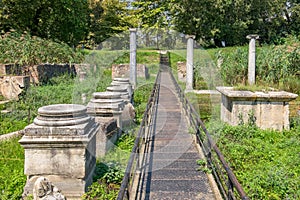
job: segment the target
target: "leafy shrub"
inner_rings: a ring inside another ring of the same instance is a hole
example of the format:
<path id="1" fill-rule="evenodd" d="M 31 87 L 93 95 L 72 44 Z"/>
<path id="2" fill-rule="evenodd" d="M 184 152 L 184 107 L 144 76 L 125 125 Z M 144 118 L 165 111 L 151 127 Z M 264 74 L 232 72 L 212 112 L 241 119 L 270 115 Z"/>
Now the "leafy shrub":
<path id="1" fill-rule="evenodd" d="M 88 192 L 83 195 L 83 199 L 109 199 L 113 200 L 116 199 L 125 171 L 130 154 L 132 148 L 134 143 L 134 136 L 131 132 L 131 134 L 126 134 L 119 138 L 114 149 L 113 149 L 105 155 L 105 157 L 100 159 L 97 163 L 94 179 L 94 183 L 90 186 Z"/>
<path id="2" fill-rule="evenodd" d="M 281 132 L 270 130 L 262 130 L 256 127 L 252 127 L 248 125 L 232 127 L 232 126 L 225 125 L 217 131 L 219 135 L 218 141 L 218 145 L 228 161 L 248 195 L 252 199 L 299 199 L 300 197 L 299 187 L 300 183 L 300 170 L 298 166 L 300 162 L 299 151 L 300 153 L 300 125 L 288 131 Z"/>
<path id="3" fill-rule="evenodd" d="M 42 39 L 38 37 L 32 36 L 25 32 L 21 34 L 12 30 L 13 31 L 5 33 L 1 36 L 0 45 L 0 62 L 3 63 L 11 63 L 18 64 L 22 66 L 31 66 L 36 64 L 47 63 L 80 63 L 83 59 L 83 54 L 80 52 L 76 52 L 71 48 L 67 44 L 54 42 L 51 40 Z"/>

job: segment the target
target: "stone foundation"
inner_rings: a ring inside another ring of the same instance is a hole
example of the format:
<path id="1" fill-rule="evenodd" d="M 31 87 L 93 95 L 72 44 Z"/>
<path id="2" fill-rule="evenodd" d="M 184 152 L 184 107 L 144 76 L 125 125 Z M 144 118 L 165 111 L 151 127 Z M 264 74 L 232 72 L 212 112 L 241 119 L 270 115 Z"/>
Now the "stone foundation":
<path id="1" fill-rule="evenodd" d="M 0 76 L 11 75 L 19 76 L 22 75 L 22 71 L 20 66 L 16 64 L 0 64 Z"/>
<path id="2" fill-rule="evenodd" d="M 273 129 L 281 131 L 284 129 L 289 129 L 290 125 L 289 120 L 289 101 L 297 98 L 298 95 L 282 91 L 278 92 L 266 92 L 268 93 L 261 92 L 239 91 L 234 91 L 232 87 L 217 87 L 217 90 L 222 94 L 221 113 L 221 120 L 235 126 L 241 123 L 247 123 L 252 120 L 257 126 L 263 129 Z"/>
<path id="3" fill-rule="evenodd" d="M 102 157 L 111 149 L 114 147 L 117 140 L 120 136 L 119 128 L 117 126 L 117 120 L 112 118 L 102 117 L 95 117 L 96 123 L 97 121 L 100 125 L 100 128 L 97 134 L 96 139 L 97 140 L 96 147 L 96 156 L 97 158 Z"/>
<path id="4" fill-rule="evenodd" d="M 112 66 L 112 78 L 129 78 L 130 76 L 130 65 L 128 64 L 115 64 L 113 65 Z M 141 64 L 137 64 L 137 77 L 141 77 L 147 79 L 150 77 L 148 70 L 148 69 L 145 65 Z"/>
<path id="5" fill-rule="evenodd" d="M 94 116 L 96 121 L 100 124 L 100 128 L 97 133 L 96 139 L 97 143 L 96 148 L 96 158 L 104 156 L 107 151 L 112 148 L 119 136 L 123 126 L 122 123 L 122 111 L 124 108 L 124 101 L 121 97 L 121 94 L 116 92 L 97 92 L 93 93 L 93 97 L 90 101 L 87 106 L 87 111 L 89 115 Z"/>
<path id="6" fill-rule="evenodd" d="M 19 142 L 24 148 L 25 152 L 25 160 L 24 171 L 27 176 L 27 182 L 24 191 L 24 195 L 32 194 L 33 185 L 40 176 L 45 177 L 61 190 L 64 195 L 67 199 L 79 199 L 86 192 L 89 185 L 91 185 L 94 171 L 96 164 L 96 134 L 99 128 L 99 124 L 95 123 L 94 119 L 90 117 L 86 114 L 86 109 L 83 105 L 69 104 L 59 104 L 41 107 L 38 111 L 38 116 L 31 125 L 27 126 L 24 130 L 24 135 Z"/>
<path id="7" fill-rule="evenodd" d="M 75 66 L 73 65 L 70 66 L 69 64 L 39 64 L 41 65 L 36 65 L 28 67 L 25 67 L 23 70 L 23 74 L 29 75 L 30 77 L 30 81 L 33 83 L 37 83 L 46 82 L 53 77 L 54 77 L 65 74 L 72 74 L 76 75 L 76 73 Z"/>

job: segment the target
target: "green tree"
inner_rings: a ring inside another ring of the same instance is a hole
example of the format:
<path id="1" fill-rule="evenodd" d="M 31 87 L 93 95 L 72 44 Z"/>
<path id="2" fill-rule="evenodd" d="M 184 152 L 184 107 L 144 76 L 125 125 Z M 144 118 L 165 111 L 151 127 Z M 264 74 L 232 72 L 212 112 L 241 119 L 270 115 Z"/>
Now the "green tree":
<path id="1" fill-rule="evenodd" d="M 135 10 L 135 14 L 137 18 L 138 24 L 139 22 L 139 27 L 143 29 L 145 40 L 145 45 L 148 47 L 153 45 L 152 43 L 154 42 L 157 49 L 160 49 L 160 42 L 167 40 L 166 36 L 170 34 L 171 21 L 170 12 L 170 2 L 167 0 L 137 0 L 132 3 Z"/>
<path id="2" fill-rule="evenodd" d="M 87 0 L 2 0 L 0 3 L 0 28 L 6 32 L 11 29 L 14 29 L 21 32 L 28 31 L 33 35 L 49 39 L 57 40 L 68 43 L 70 45 L 75 45 L 85 38 L 88 31 L 88 19 L 89 15 L 88 4 Z"/>
<path id="3" fill-rule="evenodd" d="M 128 31 L 130 27 L 135 27 L 137 23 L 136 22 L 134 15 L 131 14 L 133 10 L 130 7 L 130 2 L 125 0 L 101 0 L 97 1 L 92 1 L 92 4 L 90 4 L 91 10 L 91 30 L 90 35 L 93 42 L 97 44 L 116 34 L 124 31 Z"/>
<path id="4" fill-rule="evenodd" d="M 246 35 L 255 33 L 260 35 L 262 42 L 275 42 L 291 33 L 299 34 L 300 27 L 299 22 L 300 11 L 299 0 L 247 0 L 249 1 L 241 0 L 173 0 L 169 0 L 172 4 L 171 11 L 171 15 L 175 26 L 178 31 L 188 34 L 195 34 L 197 39 L 209 43 L 213 39 L 216 45 L 220 45 L 221 41 L 225 41 L 227 45 L 239 45 L 247 42 Z"/>

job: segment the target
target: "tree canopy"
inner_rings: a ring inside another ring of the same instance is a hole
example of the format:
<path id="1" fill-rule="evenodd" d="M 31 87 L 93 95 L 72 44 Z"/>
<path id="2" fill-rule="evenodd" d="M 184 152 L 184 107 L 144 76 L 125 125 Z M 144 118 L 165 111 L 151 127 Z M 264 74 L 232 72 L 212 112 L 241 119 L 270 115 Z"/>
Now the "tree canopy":
<path id="1" fill-rule="evenodd" d="M 300 0 L 2 0 L 0 3 L 0 27 L 2 31 L 6 32 L 12 29 L 22 32 L 27 31 L 31 34 L 44 38 L 62 41 L 71 45 L 76 45 L 80 42 L 98 44 L 115 34 L 127 30 L 131 27 L 142 28 L 148 35 L 155 34 L 158 36 L 162 33 L 168 33 L 172 29 L 185 34 L 195 34 L 197 40 L 207 45 L 221 45 L 222 40 L 228 45 L 239 45 L 247 42 L 246 35 L 251 34 L 259 34 L 262 42 L 269 43 L 273 43 L 280 42 L 280 39 L 290 34 L 299 35 L 300 27 Z"/>
<path id="2" fill-rule="evenodd" d="M 229 45 L 238 45 L 246 42 L 245 36 L 249 34 L 259 34 L 262 41 L 267 43 L 276 42 L 282 37 L 284 37 L 288 34 L 299 34 L 299 17 L 300 11 L 299 7 L 300 3 L 299 0 L 233 0 L 169 0 L 172 5 L 171 14 L 175 26 L 178 31 L 185 33 L 194 34 L 200 39 L 206 42 L 210 42 L 213 38 L 215 44 L 219 45 L 220 41 L 224 41 Z"/>
<path id="3" fill-rule="evenodd" d="M 52 39 L 62 41 L 70 45 L 74 45 L 85 38 L 88 30 L 88 19 L 89 15 L 88 4 L 86 0 L 2 0 L 0 3 L 0 26 L 1 30 L 7 31 L 11 29 L 14 29 L 21 32 L 26 31 L 30 32 L 33 35 L 48 39 Z"/>

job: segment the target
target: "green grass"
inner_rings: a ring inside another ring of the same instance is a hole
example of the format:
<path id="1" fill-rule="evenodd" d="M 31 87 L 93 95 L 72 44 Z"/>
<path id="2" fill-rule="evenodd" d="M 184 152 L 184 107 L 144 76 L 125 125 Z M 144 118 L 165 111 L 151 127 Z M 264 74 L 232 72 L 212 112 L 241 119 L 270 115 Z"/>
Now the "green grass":
<path id="1" fill-rule="evenodd" d="M 24 174 L 24 150 L 18 142 L 21 137 L 17 137 L 12 139 L 0 142 L 0 199 L 20 199 L 21 197 L 26 180 L 26 176 Z"/>
<path id="2" fill-rule="evenodd" d="M 247 86 L 248 62 L 248 45 L 245 46 L 207 49 L 194 49 L 194 89 L 215 89 L 216 86 L 223 86 L 221 85 L 233 86 L 242 85 Z M 256 87 L 274 88 L 298 94 L 300 94 L 300 77 L 295 74 L 299 73 L 299 62 L 300 58 L 299 54 L 300 44 L 299 40 L 295 38 L 288 38 L 284 45 L 278 46 L 270 45 L 256 46 Z M 171 67 L 175 70 L 174 75 L 177 75 L 177 62 L 186 62 L 186 50 L 172 50 L 170 54 Z M 218 61 L 222 61 L 221 68 L 218 68 Z"/>
<path id="3" fill-rule="evenodd" d="M 125 51 L 94 51 L 92 52 L 98 54 L 98 56 L 103 57 L 110 55 L 113 59 L 111 59 L 111 62 L 115 64 L 129 64 L 130 62 L 130 54 L 128 50 L 127 51 L 123 50 Z M 143 50 L 139 50 L 138 49 L 136 59 L 137 57 L 137 63 L 140 64 L 146 64 L 159 63 L 159 55 L 157 51 Z"/>
<path id="4" fill-rule="evenodd" d="M 300 123 L 298 123 L 292 130 L 281 132 L 269 130 L 263 130 L 247 125 L 233 127 L 225 124 L 222 129 L 219 130 L 218 145 L 233 169 L 238 179 L 244 188 L 250 199 L 300 199 L 300 170 L 299 166 L 300 160 L 299 154 L 300 150 Z"/>

